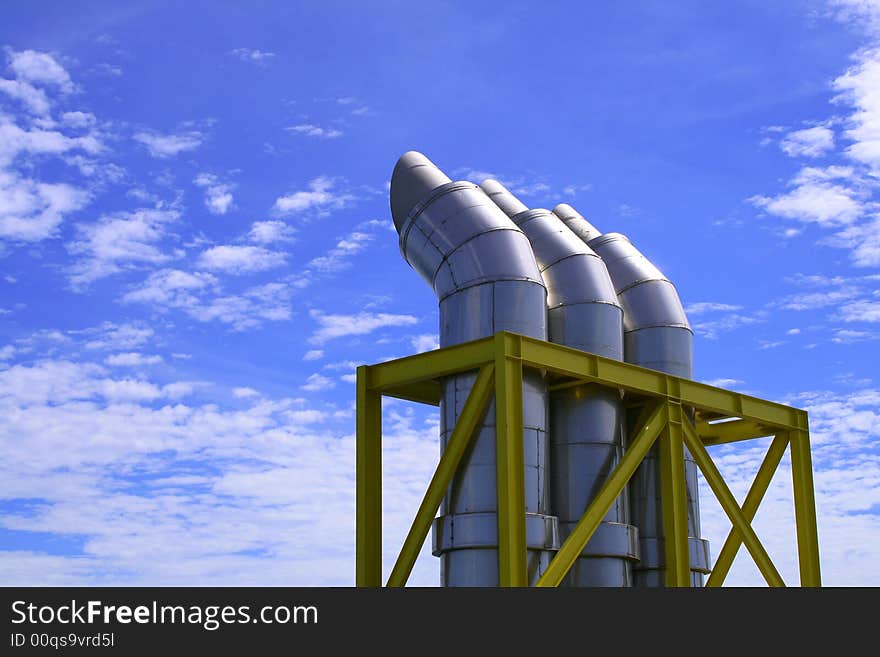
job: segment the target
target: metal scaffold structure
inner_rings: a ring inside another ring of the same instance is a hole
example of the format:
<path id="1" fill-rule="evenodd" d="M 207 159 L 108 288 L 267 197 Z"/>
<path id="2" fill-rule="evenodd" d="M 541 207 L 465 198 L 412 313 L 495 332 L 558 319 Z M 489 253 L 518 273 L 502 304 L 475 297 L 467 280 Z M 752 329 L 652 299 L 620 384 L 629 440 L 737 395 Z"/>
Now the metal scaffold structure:
<path id="1" fill-rule="evenodd" d="M 603 233 L 567 203 L 553 209 L 529 208 L 498 181 L 453 181 L 421 152 L 409 151 L 397 161 L 390 184 L 391 213 L 404 259 L 432 288 L 439 303 L 439 350 L 357 369 L 357 585 L 381 586 L 381 397 L 386 395 L 440 406 L 440 462 L 387 584 L 404 586 L 429 530 L 433 530 L 433 553 L 440 558 L 440 583 L 445 586 L 651 587 L 721 585 L 740 546 L 744 544 L 770 586 L 784 583 L 750 524 L 786 449 L 790 446 L 801 585 L 820 585 L 818 545 L 807 412 L 693 381 L 693 333 L 675 286 L 624 234 Z M 708 446 L 768 436 L 775 438 L 743 504 L 740 508 L 708 453 Z M 708 541 L 700 535 L 699 468 L 734 527 L 712 566 Z"/>
<path id="2" fill-rule="evenodd" d="M 622 458 L 535 584 L 541 587 L 559 585 L 590 540 L 602 520 L 654 443 L 659 443 L 663 497 L 662 512 L 665 529 L 665 585 L 691 586 L 683 449 L 688 448 L 733 526 L 705 584 L 709 587 L 721 586 L 740 547 L 744 544 L 769 586 L 785 585 L 750 523 L 786 450 L 790 449 L 801 586 L 820 587 L 819 554 L 807 413 L 802 410 L 513 333 L 499 332 L 495 336 L 375 365 L 359 367 L 357 373 L 357 467 L 356 584 L 362 587 L 382 586 L 382 552 L 381 397 L 382 395 L 438 406 L 444 378 L 474 371 L 478 375 L 429 485 L 386 585 L 404 586 L 443 499 L 494 394 L 495 398 L 498 521 L 497 526 L 498 582 L 500 586 L 526 586 L 529 582 L 527 549 L 546 540 L 526 523 L 522 397 L 524 371 L 546 371 L 551 391 L 592 384 L 625 392 L 629 404 L 642 406 L 641 416 Z M 741 507 L 737 502 L 706 449 L 711 446 L 766 437 L 775 436 Z M 689 418 L 689 408 L 695 410 L 695 422 Z"/>

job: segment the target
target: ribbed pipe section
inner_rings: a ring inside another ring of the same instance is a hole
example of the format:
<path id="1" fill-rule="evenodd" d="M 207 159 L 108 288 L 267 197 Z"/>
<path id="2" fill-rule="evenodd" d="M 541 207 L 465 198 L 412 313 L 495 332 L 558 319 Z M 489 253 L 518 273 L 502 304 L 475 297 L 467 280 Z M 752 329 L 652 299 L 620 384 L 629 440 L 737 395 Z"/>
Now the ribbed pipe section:
<path id="1" fill-rule="evenodd" d="M 480 186 L 528 237 L 547 290 L 548 337 L 550 341 L 619 360 L 623 359 L 623 313 L 603 261 L 555 215 L 546 209 L 529 209 L 496 180 L 486 180 Z M 585 385 L 552 392 L 550 396 L 550 432 L 551 512 L 558 517 L 561 541 L 568 536 L 622 456 L 622 404 L 618 391 L 595 385 Z M 637 531 L 629 522 L 628 500 L 625 492 L 615 502 L 561 585 L 576 587 L 596 586 L 619 587 L 632 586 L 632 563 L 638 559 Z"/>
<path id="2" fill-rule="evenodd" d="M 529 243 L 522 231 L 472 182 L 453 182 L 422 154 L 411 150 L 400 158 L 393 172 L 390 193 L 392 214 L 404 258 L 433 288 L 439 300 L 441 348 L 493 335 L 497 331 L 506 330 L 541 339 L 548 338 L 545 307 L 547 293 Z M 434 525 L 433 540 L 434 554 L 441 558 L 441 583 L 446 586 L 498 586 L 498 576 L 495 423 L 495 403 L 493 399 L 470 449 L 453 480 Z M 544 570 L 558 545 L 557 519 L 550 515 L 548 468 L 549 455 L 547 386 L 538 372 L 524 372 L 523 397 L 528 564 L 530 583 L 534 583 Z M 441 450 L 445 447 L 477 375 L 471 374 L 449 377 L 443 381 L 441 404 Z"/>
<path id="3" fill-rule="evenodd" d="M 624 355 L 627 362 L 687 378 L 693 378 L 693 334 L 674 285 L 623 235 L 616 233 L 601 234 L 569 205 L 561 205 L 554 209 L 569 227 L 578 227 L 577 235 L 589 238 L 588 244 L 604 261 L 624 312 Z M 634 585 L 641 587 L 665 587 L 665 561 L 658 447 L 654 446 L 630 482 L 630 506 L 632 523 L 639 529 L 640 561 L 634 570 Z M 688 505 L 688 524 L 692 586 L 702 586 L 704 574 L 710 571 L 708 542 L 700 538 L 700 522 L 696 464 L 689 452 L 685 449 L 685 470 Z M 637 409 L 627 417 L 629 427 L 634 425 Z"/>

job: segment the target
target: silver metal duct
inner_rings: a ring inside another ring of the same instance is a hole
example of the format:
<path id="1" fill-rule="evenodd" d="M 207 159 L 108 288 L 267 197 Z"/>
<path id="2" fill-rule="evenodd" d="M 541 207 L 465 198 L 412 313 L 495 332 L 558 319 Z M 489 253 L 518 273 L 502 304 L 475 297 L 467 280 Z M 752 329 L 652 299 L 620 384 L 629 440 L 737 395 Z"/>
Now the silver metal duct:
<path id="1" fill-rule="evenodd" d="M 579 236 L 588 238 L 588 244 L 605 262 L 624 312 L 624 356 L 628 362 L 682 377 L 693 378 L 693 334 L 675 287 L 625 236 L 615 233 L 601 234 L 570 206 L 563 204 L 553 209 L 567 225 L 574 228 Z M 635 474 L 630 486 L 631 519 L 639 532 L 641 562 L 634 569 L 634 584 L 643 587 L 665 587 L 663 528 L 658 450 L 655 445 Z M 702 586 L 704 574 L 710 571 L 708 542 L 700 538 L 699 501 L 697 483 L 697 466 L 685 448 L 685 469 L 688 505 L 688 524 L 692 586 Z M 634 417 L 630 414 L 629 422 L 634 424 Z"/>
<path id="2" fill-rule="evenodd" d="M 623 359 L 623 313 L 604 262 L 555 215 L 546 209 L 529 209 L 496 180 L 486 180 L 480 185 L 493 201 L 512 218 L 529 239 L 548 292 L 547 307 L 550 341 L 619 360 Z M 553 392 L 550 396 L 550 440 L 551 512 L 558 517 L 561 541 L 567 537 L 622 456 L 622 405 L 619 393 L 600 386 L 585 385 Z M 615 502 L 562 584 L 575 587 L 596 586 L 623 587 L 632 586 L 632 563 L 638 559 L 637 530 L 630 524 L 627 495 L 623 494 Z"/>
<path id="3" fill-rule="evenodd" d="M 401 157 L 392 174 L 390 194 L 392 214 L 404 258 L 433 288 L 439 301 L 441 347 L 490 336 L 504 329 L 543 340 L 547 337 L 545 304 L 547 293 L 527 238 L 473 182 L 453 182 L 422 154 L 411 150 Z M 498 586 L 495 424 L 495 401 L 491 402 L 481 426 L 451 485 L 433 529 L 433 553 L 441 558 L 441 583 L 447 586 Z M 535 582 L 548 564 L 558 544 L 558 521 L 549 512 L 547 417 L 547 386 L 539 374 L 525 371 L 523 390 L 528 566 L 530 584 Z M 451 376 L 444 381 L 441 402 L 441 450 L 445 446 L 477 375 Z"/>

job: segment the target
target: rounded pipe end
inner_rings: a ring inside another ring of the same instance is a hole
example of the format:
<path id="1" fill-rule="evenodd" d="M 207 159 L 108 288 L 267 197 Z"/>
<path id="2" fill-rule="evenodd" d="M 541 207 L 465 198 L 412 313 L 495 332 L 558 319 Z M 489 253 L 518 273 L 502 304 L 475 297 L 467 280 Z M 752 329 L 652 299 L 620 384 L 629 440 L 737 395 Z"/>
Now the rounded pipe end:
<path id="1" fill-rule="evenodd" d="M 492 179 L 488 179 L 479 184 L 483 190 L 498 207 L 502 209 L 508 217 L 512 217 L 530 209 L 510 192 L 506 187 L 496 180 Z"/>
<path id="2" fill-rule="evenodd" d="M 557 216 L 584 241 L 587 242 L 602 235 L 602 233 L 577 211 L 571 205 L 564 203 L 560 203 L 553 209 L 553 213 Z"/>
<path id="3" fill-rule="evenodd" d="M 408 151 L 400 157 L 392 173 L 389 196 L 393 222 L 399 233 L 412 208 L 426 197 L 432 190 L 441 185 L 451 182 L 451 179 L 423 154 L 417 151 Z"/>

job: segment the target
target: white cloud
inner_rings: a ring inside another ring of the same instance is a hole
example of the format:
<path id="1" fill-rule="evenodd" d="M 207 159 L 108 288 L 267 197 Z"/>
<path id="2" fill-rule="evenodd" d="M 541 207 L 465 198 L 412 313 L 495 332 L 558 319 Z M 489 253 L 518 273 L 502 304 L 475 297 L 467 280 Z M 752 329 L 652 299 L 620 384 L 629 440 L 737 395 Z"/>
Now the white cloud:
<path id="1" fill-rule="evenodd" d="M 325 391 L 335 387 L 335 383 L 332 379 L 316 373 L 309 376 L 306 383 L 299 387 L 303 390 L 311 392 Z"/>
<path id="2" fill-rule="evenodd" d="M 17 79 L 32 83 L 56 87 L 63 93 L 68 93 L 74 91 L 74 86 L 67 71 L 49 54 L 32 50 L 26 50 L 18 52 L 7 49 L 7 56 L 9 60 L 9 67 Z"/>
<path id="3" fill-rule="evenodd" d="M 725 312 L 741 310 L 743 306 L 722 303 L 710 302 L 697 302 L 695 303 L 687 304 L 685 308 L 686 315 L 695 315 L 712 312 Z"/>
<path id="4" fill-rule="evenodd" d="M 50 103 L 44 91 L 24 81 L 0 78 L 0 91 L 10 97 L 19 101 L 33 114 L 39 116 L 48 116 L 50 109 Z"/>
<path id="5" fill-rule="evenodd" d="M 762 322 L 763 318 L 759 316 L 731 313 L 714 319 L 693 324 L 692 329 L 699 335 L 711 340 L 717 339 L 720 333 L 734 330 L 738 328 Z"/>
<path id="6" fill-rule="evenodd" d="M 198 305 L 184 308 L 185 312 L 197 320 L 205 322 L 216 321 L 229 325 L 236 331 L 258 328 L 265 321 L 285 321 L 291 318 L 290 291 L 286 285 L 279 283 L 270 283 L 248 289 L 237 295 L 219 296 L 203 301 Z"/>
<path id="7" fill-rule="evenodd" d="M 229 54 L 243 61 L 260 64 L 264 64 L 276 56 L 274 53 L 257 49 L 243 48 L 238 48 L 231 50 Z"/>
<path id="8" fill-rule="evenodd" d="M 218 279 L 209 273 L 165 269 L 153 273 L 139 286 L 132 289 L 122 297 L 122 301 L 128 303 L 142 303 L 150 305 L 160 312 L 165 312 L 170 309 L 179 309 L 194 319 L 204 322 L 218 321 L 238 331 L 260 327 L 264 321 L 285 321 L 291 317 L 290 291 L 287 285 L 280 283 L 271 283 L 250 288 L 239 294 L 222 295 Z"/>
<path id="9" fill-rule="evenodd" d="M 233 203 L 233 197 L 232 193 L 233 185 L 226 183 L 221 183 L 213 174 L 201 173 L 194 180 L 194 184 L 205 189 L 205 205 L 212 214 L 223 215 L 229 210 Z"/>
<path id="10" fill-rule="evenodd" d="M 801 329 L 799 328 L 793 328 L 786 331 L 787 336 L 788 335 L 797 335 L 801 333 Z"/>
<path id="11" fill-rule="evenodd" d="M 122 302 L 133 303 L 145 303 L 171 307 L 184 307 L 197 305 L 199 301 L 194 292 L 208 288 L 214 288 L 217 284 L 217 279 L 211 273 L 193 273 L 170 269 L 164 269 L 152 273 L 142 285 L 126 293 L 122 298 Z"/>
<path id="12" fill-rule="evenodd" d="M 306 352 L 301 360 L 307 361 L 311 361 L 320 360 L 324 355 L 324 351 L 320 349 L 311 349 Z"/>
<path id="13" fill-rule="evenodd" d="M 283 414 L 292 422 L 298 425 L 303 425 L 321 423 L 327 419 L 327 413 L 319 410 L 307 409 L 309 410 L 293 411 L 287 411 Z"/>
<path id="14" fill-rule="evenodd" d="M 880 218 L 876 218 L 846 227 L 822 241 L 830 246 L 849 249 L 851 253 L 853 264 L 859 267 L 875 267 L 880 266 Z"/>
<path id="15" fill-rule="evenodd" d="M 13 358 L 17 351 L 17 349 L 12 345 L 6 345 L 0 349 L 0 361 L 9 360 Z"/>
<path id="16" fill-rule="evenodd" d="M 745 382 L 741 380 L 730 378 L 716 378 L 718 379 L 705 380 L 701 382 L 711 386 L 733 389 L 744 384 Z"/>
<path id="17" fill-rule="evenodd" d="M 315 137 L 325 139 L 337 138 L 343 136 L 343 132 L 337 129 L 331 128 L 324 128 L 320 126 L 312 124 L 301 124 L 289 127 L 286 130 L 305 135 L 311 137 Z"/>
<path id="18" fill-rule="evenodd" d="M 136 133 L 133 137 L 136 141 L 144 145 L 152 156 L 156 158 L 166 158 L 174 156 L 182 152 L 193 150 L 199 147 L 205 139 L 204 134 L 194 129 L 176 134 L 162 134 L 143 131 Z"/>
<path id="19" fill-rule="evenodd" d="M 162 357 L 158 355 L 146 355 L 136 352 L 125 352 L 111 355 L 105 359 L 105 363 L 112 366 L 125 366 L 132 367 L 161 364 L 163 361 Z"/>
<path id="20" fill-rule="evenodd" d="M 843 134 L 852 142 L 845 150 L 851 158 L 876 170 L 880 167 L 880 49 L 868 49 L 856 54 L 856 64 L 834 81 L 834 88 L 841 93 L 836 101 L 849 103 L 854 110 L 847 120 L 847 128 Z"/>
<path id="21" fill-rule="evenodd" d="M 237 398 L 250 398 L 259 396 L 259 392 L 249 387 L 234 387 L 232 393 Z"/>
<path id="22" fill-rule="evenodd" d="M 841 319 L 846 322 L 880 322 L 880 301 L 860 300 L 841 306 Z"/>
<path id="23" fill-rule="evenodd" d="M 180 214 L 176 209 L 140 209 L 133 212 L 102 216 L 95 224 L 78 224 L 78 238 L 67 245 L 69 252 L 79 258 L 70 269 L 70 282 L 76 288 L 81 288 L 94 281 L 121 271 L 127 267 L 149 264 L 159 264 L 180 256 L 181 252 L 167 253 L 160 248 L 160 243 L 168 237 L 167 226 L 179 219 Z"/>
<path id="24" fill-rule="evenodd" d="M 329 211 L 344 207 L 354 200 L 354 196 L 347 193 L 337 193 L 333 191 L 335 184 L 333 180 L 327 177 L 322 176 L 309 181 L 308 190 L 297 191 L 276 199 L 273 209 L 278 215 L 286 215 L 314 211 L 320 216 L 325 214 Z"/>
<path id="25" fill-rule="evenodd" d="M 772 197 L 758 195 L 747 199 L 754 205 L 773 215 L 805 222 L 814 222 L 825 226 L 829 226 L 853 223 L 864 211 L 863 203 L 858 199 L 858 192 L 850 187 L 829 182 L 827 170 L 808 169 L 803 170 L 789 183 L 795 186 L 791 191 Z"/>
<path id="26" fill-rule="evenodd" d="M 373 238 L 372 234 L 356 231 L 337 242 L 336 246 L 325 254 L 315 258 L 309 262 L 308 267 L 313 270 L 326 273 L 340 271 L 350 266 L 349 259 L 355 254 L 363 250 Z"/>
<path id="27" fill-rule="evenodd" d="M 410 326 L 418 323 L 418 319 L 412 315 L 362 312 L 351 315 L 333 314 L 326 314 L 317 310 L 311 310 L 310 315 L 320 326 L 309 339 L 309 343 L 322 344 L 328 341 L 342 337 L 364 335 L 381 328 L 404 326 Z"/>
<path id="28" fill-rule="evenodd" d="M 285 263 L 285 253 L 273 251 L 260 247 L 252 246 L 237 246 L 223 245 L 208 249 L 201 253 L 198 259 L 198 266 L 208 270 L 234 274 L 240 274 L 258 272 L 281 266 Z"/>
<path id="29" fill-rule="evenodd" d="M 110 322 L 105 322 L 98 327 L 85 330 L 86 335 L 96 335 L 84 344 L 85 348 L 91 350 L 120 351 L 129 350 L 139 347 L 147 342 L 155 334 L 152 328 L 131 324 L 117 324 Z"/>
<path id="30" fill-rule="evenodd" d="M 439 336 L 436 334 L 420 334 L 411 338 L 410 341 L 413 347 L 416 351 L 418 353 L 439 349 Z"/>
<path id="31" fill-rule="evenodd" d="M 780 147 L 788 156 L 820 157 L 834 148 L 833 132 L 829 128 L 822 126 L 816 126 L 810 128 L 789 132 L 780 143 Z"/>
<path id="32" fill-rule="evenodd" d="M 89 128 L 95 125 L 96 121 L 96 117 L 92 113 L 80 111 L 71 111 L 65 112 L 61 115 L 61 121 L 66 125 L 73 128 Z"/>
<path id="33" fill-rule="evenodd" d="M 292 241 L 295 230 L 283 221 L 274 220 L 254 222 L 248 235 L 248 239 L 259 244 L 268 244 L 276 242 L 287 242 Z"/>
<path id="34" fill-rule="evenodd" d="M 831 341 L 838 344 L 850 344 L 863 341 L 876 339 L 880 338 L 880 334 L 874 333 L 867 331 L 861 331 L 845 329 L 839 329 L 835 331 Z"/>
<path id="35" fill-rule="evenodd" d="M 104 147 L 94 136 L 90 135 L 75 137 L 68 137 L 57 131 L 35 128 L 24 130 L 0 114 L 0 166 L 9 164 L 21 153 L 36 155 L 57 155 L 72 150 L 82 150 L 92 155 L 101 152 Z"/>
<path id="36" fill-rule="evenodd" d="M 32 242 L 49 238 L 57 235 L 57 229 L 66 215 L 82 209 L 89 201 L 89 193 L 65 183 L 46 183 L 24 178 L 0 170 L 0 239 L 7 239 L 15 241 Z"/>

